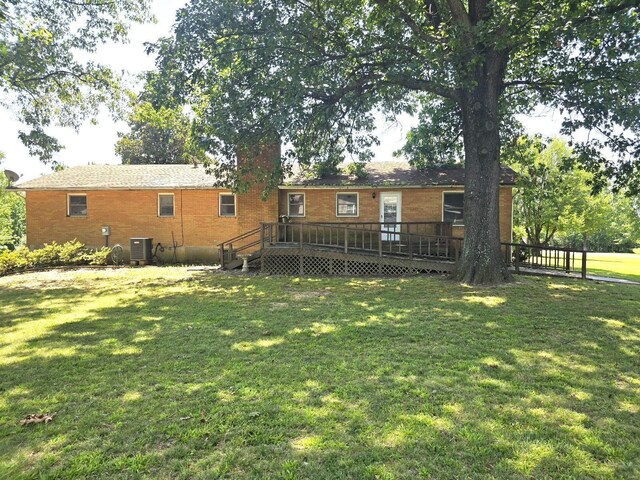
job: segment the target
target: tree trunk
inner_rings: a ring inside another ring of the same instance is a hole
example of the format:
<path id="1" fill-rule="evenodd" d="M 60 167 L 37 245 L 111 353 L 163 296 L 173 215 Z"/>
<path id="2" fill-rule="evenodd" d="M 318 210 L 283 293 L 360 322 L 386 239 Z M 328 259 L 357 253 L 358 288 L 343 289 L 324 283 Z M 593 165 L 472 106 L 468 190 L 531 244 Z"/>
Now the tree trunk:
<path id="1" fill-rule="evenodd" d="M 500 224 L 499 220 L 500 140 L 498 128 L 498 113 L 499 71 L 492 76 L 486 67 L 479 67 L 476 76 L 476 87 L 462 94 L 460 101 L 463 120 L 463 132 L 465 155 L 465 172 L 464 218 L 465 238 L 462 254 L 457 265 L 455 278 L 463 283 L 488 285 L 501 283 L 511 280 L 511 276 L 503 259 L 500 242 Z"/>
<path id="2" fill-rule="evenodd" d="M 583 232 L 583 251 L 588 251 L 588 244 L 589 246 L 588 238 L 588 234 L 585 232 Z"/>

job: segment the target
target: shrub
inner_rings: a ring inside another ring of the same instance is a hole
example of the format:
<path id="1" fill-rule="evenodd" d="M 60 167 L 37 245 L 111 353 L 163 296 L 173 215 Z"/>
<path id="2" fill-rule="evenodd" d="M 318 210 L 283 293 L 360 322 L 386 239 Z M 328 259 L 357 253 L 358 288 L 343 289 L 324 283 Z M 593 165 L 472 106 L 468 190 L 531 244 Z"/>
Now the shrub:
<path id="1" fill-rule="evenodd" d="M 80 241 L 74 240 L 59 246 L 58 252 L 59 260 L 60 264 L 67 265 L 76 265 L 84 263 L 84 257 L 87 255 L 85 246 Z"/>
<path id="2" fill-rule="evenodd" d="M 18 271 L 26 269 L 30 266 L 29 251 L 27 247 L 20 247 L 14 250 L 7 250 L 0 252 L 0 276 L 2 276 Z"/>
<path id="3" fill-rule="evenodd" d="M 53 241 L 51 244 L 45 244 L 42 248 L 27 252 L 28 262 L 30 266 L 37 267 L 54 266 L 60 264 L 60 251 L 62 246 Z"/>
<path id="4" fill-rule="evenodd" d="M 0 251 L 0 276 L 21 271 L 32 268 L 40 268 L 63 265 L 107 265 L 109 258 L 112 249 L 106 247 L 96 250 L 88 249 L 80 242 L 74 240 L 63 244 L 57 244 L 55 241 L 50 244 L 45 244 L 43 248 L 34 250 L 30 250 L 25 247 L 20 247 L 14 250 L 8 250 Z"/>
<path id="5" fill-rule="evenodd" d="M 111 248 L 107 247 L 102 247 L 101 249 L 86 253 L 85 253 L 84 257 L 89 265 L 107 265 L 109 261 L 110 256 L 112 252 Z"/>

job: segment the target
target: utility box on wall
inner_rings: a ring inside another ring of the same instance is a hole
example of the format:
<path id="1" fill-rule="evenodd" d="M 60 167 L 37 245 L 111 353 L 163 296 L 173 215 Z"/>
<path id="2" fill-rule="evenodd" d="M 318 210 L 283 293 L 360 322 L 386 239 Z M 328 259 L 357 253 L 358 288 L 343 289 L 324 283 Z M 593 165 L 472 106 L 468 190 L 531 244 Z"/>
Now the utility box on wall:
<path id="1" fill-rule="evenodd" d="M 105 236 L 109 236 L 111 235 L 110 226 L 102 226 L 101 229 L 102 235 Z"/>
<path id="2" fill-rule="evenodd" d="M 130 238 L 130 257 L 131 261 L 139 261 L 150 262 L 152 259 L 152 238 Z"/>

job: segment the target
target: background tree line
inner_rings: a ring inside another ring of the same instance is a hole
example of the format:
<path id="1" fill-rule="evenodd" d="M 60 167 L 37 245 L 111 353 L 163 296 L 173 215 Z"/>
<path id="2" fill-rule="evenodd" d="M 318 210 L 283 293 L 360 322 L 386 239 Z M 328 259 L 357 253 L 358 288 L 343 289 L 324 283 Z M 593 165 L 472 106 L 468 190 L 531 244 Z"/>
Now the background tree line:
<path id="1" fill-rule="evenodd" d="M 503 160 L 518 173 L 517 187 L 514 193 L 514 235 L 516 240 L 535 245 L 557 245 L 590 250 L 628 252 L 640 243 L 640 197 L 627 195 L 625 190 L 614 191 L 610 185 L 594 193 L 594 174 L 584 170 L 577 161 L 575 154 L 565 140 L 557 138 L 546 140 L 538 136 L 522 136 L 510 145 L 505 146 Z"/>

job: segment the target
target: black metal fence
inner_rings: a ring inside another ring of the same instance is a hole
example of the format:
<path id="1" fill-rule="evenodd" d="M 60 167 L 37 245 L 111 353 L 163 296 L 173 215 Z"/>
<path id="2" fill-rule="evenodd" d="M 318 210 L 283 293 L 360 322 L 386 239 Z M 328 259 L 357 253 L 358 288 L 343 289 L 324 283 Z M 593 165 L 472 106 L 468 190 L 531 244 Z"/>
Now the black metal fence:
<path id="1" fill-rule="evenodd" d="M 509 265 L 513 265 L 517 273 L 523 268 L 527 269 L 560 271 L 567 273 L 579 273 L 584 280 L 587 275 L 587 252 L 585 251 L 568 248 L 564 248 L 516 243 L 502 243 L 505 255 L 505 262 Z"/>

